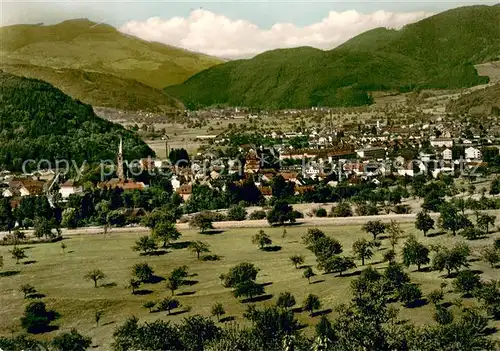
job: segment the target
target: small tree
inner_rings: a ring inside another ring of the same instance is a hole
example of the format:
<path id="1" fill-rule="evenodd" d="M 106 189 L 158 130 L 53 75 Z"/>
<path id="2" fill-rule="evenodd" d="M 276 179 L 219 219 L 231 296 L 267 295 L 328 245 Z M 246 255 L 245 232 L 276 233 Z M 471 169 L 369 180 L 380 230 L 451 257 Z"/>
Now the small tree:
<path id="1" fill-rule="evenodd" d="M 133 278 L 131 278 L 127 287 L 131 289 L 132 290 L 132 294 L 135 294 L 137 288 L 138 289 L 140 287 L 141 281 L 137 280 Z"/>
<path id="2" fill-rule="evenodd" d="M 479 288 L 481 284 L 480 277 L 476 274 L 469 270 L 465 270 L 458 273 L 457 277 L 453 280 L 453 285 L 456 291 L 465 295 L 469 295 L 474 289 Z"/>
<path id="3" fill-rule="evenodd" d="M 484 214 L 480 214 L 477 219 L 477 224 L 480 229 L 487 235 L 489 232 L 489 227 L 494 225 L 495 223 L 496 217 L 492 215 Z"/>
<path id="4" fill-rule="evenodd" d="M 367 240 L 363 238 L 362 238 L 355 241 L 352 246 L 352 249 L 354 253 L 358 259 L 361 259 L 363 266 L 365 263 L 365 259 L 370 259 L 373 255 L 372 247 L 372 243 Z"/>
<path id="5" fill-rule="evenodd" d="M 94 286 L 96 289 L 98 285 L 97 284 L 99 280 L 103 280 L 106 276 L 101 270 L 97 269 L 94 269 L 90 271 L 83 277 L 87 280 L 91 280 L 94 282 Z"/>
<path id="6" fill-rule="evenodd" d="M 284 309 L 287 310 L 295 305 L 296 303 L 295 297 L 289 292 L 281 292 L 276 303 L 276 306 Z"/>
<path id="7" fill-rule="evenodd" d="M 218 318 L 216 319 L 220 322 L 220 317 L 226 313 L 224 308 L 222 304 L 221 303 L 217 303 L 212 306 L 211 311 L 212 316 L 214 316 Z"/>
<path id="8" fill-rule="evenodd" d="M 184 266 L 180 266 L 175 268 L 171 273 L 170 276 L 174 278 L 179 280 L 182 284 L 182 282 L 189 274 L 188 268 L 185 264 Z"/>
<path id="9" fill-rule="evenodd" d="M 26 306 L 24 314 L 21 318 L 21 324 L 24 329 L 29 333 L 38 333 L 45 332 L 48 328 L 50 324 L 51 320 L 49 317 L 49 313 L 46 309 L 45 303 L 40 301 L 32 302 L 27 306 Z"/>
<path id="10" fill-rule="evenodd" d="M 12 257 L 12 258 L 16 260 L 16 264 L 19 264 L 19 261 L 25 258 L 27 258 L 27 256 L 25 253 L 25 249 L 15 246 L 14 246 L 12 250 L 10 250 Z"/>
<path id="11" fill-rule="evenodd" d="M 420 289 L 416 286 L 412 284 L 407 283 L 407 284 L 402 285 L 398 292 L 399 298 L 403 304 L 407 307 L 408 307 L 412 306 L 415 302 L 417 300 L 421 298 L 422 297 L 422 293 Z"/>
<path id="12" fill-rule="evenodd" d="M 222 274 L 220 277 L 224 287 L 230 288 L 234 288 L 239 284 L 249 280 L 255 281 L 259 270 L 256 266 L 251 263 L 243 262 L 231 268 L 227 274 Z"/>
<path id="13" fill-rule="evenodd" d="M 444 294 L 442 290 L 433 290 L 427 295 L 427 299 L 436 306 L 440 303 L 439 302 L 443 300 L 444 298 Z"/>
<path id="14" fill-rule="evenodd" d="M 434 319 L 438 324 L 443 325 L 447 325 L 452 323 L 454 318 L 453 313 L 444 307 L 442 306 L 436 306 L 436 310 L 434 314 Z"/>
<path id="15" fill-rule="evenodd" d="M 135 251 L 141 251 L 146 255 L 156 251 L 158 247 L 155 241 L 152 237 L 148 236 L 141 236 L 135 243 L 135 244 L 132 249 Z"/>
<path id="16" fill-rule="evenodd" d="M 82 335 L 78 333 L 76 329 L 72 329 L 69 333 L 64 333 L 56 336 L 51 342 L 51 344 L 54 350 L 62 351 L 69 350 L 87 350 L 91 346 L 92 342 L 91 338 Z"/>
<path id="17" fill-rule="evenodd" d="M 148 301 L 143 304 L 143 307 L 148 309 L 150 314 L 151 312 L 152 314 L 152 309 L 156 306 L 156 302 L 154 301 Z"/>
<path id="18" fill-rule="evenodd" d="M 261 250 L 264 249 L 265 246 L 273 244 L 272 243 L 272 241 L 270 237 L 261 229 L 259 232 L 252 237 L 252 244 L 257 245 L 259 246 Z"/>
<path id="19" fill-rule="evenodd" d="M 376 220 L 374 221 L 369 221 L 363 225 L 362 229 L 366 232 L 372 234 L 374 240 L 377 239 L 377 236 L 385 232 L 386 228 L 387 228 L 385 224 L 383 224 L 380 220 Z"/>
<path id="20" fill-rule="evenodd" d="M 321 307 L 321 303 L 319 297 L 315 295 L 311 294 L 309 294 L 305 299 L 303 309 L 307 311 L 312 315 L 314 311 L 315 310 L 319 309 Z"/>
<path id="21" fill-rule="evenodd" d="M 34 286 L 33 286 L 29 284 L 25 284 L 21 285 L 19 290 L 24 294 L 24 299 L 25 299 L 31 295 L 36 294 L 37 291 Z"/>
<path id="22" fill-rule="evenodd" d="M 357 267 L 353 259 L 349 257 L 332 256 L 332 257 L 322 261 L 318 264 L 318 268 L 323 270 L 327 273 L 336 272 L 341 276 L 344 271 Z"/>
<path id="23" fill-rule="evenodd" d="M 430 262 L 429 255 L 429 249 L 420 243 L 416 240 L 415 236 L 411 235 L 407 240 L 404 245 L 402 250 L 403 264 L 408 267 L 413 264 L 417 266 L 418 270 L 420 271 L 422 265 L 428 264 Z"/>
<path id="24" fill-rule="evenodd" d="M 66 247 L 67 249 L 67 245 L 63 242 L 62 241 L 60 246 L 63 252 L 64 254 L 65 252 Z"/>
<path id="25" fill-rule="evenodd" d="M 311 267 L 308 267 L 304 270 L 303 275 L 304 277 L 308 279 L 309 284 L 311 283 L 310 279 L 316 275 L 312 269 Z"/>
<path id="26" fill-rule="evenodd" d="M 176 295 L 175 294 L 175 291 L 179 288 L 181 284 L 181 280 L 177 276 L 173 275 L 170 275 L 167 280 L 166 286 L 171 292 L 172 296 Z"/>
<path id="27" fill-rule="evenodd" d="M 169 243 L 173 241 L 177 240 L 181 237 L 181 233 L 177 229 L 175 223 L 168 221 L 162 221 L 155 224 L 152 230 L 152 238 L 163 242 L 162 247 L 166 248 Z"/>
<path id="28" fill-rule="evenodd" d="M 399 240 L 403 235 L 405 233 L 401 229 L 398 223 L 393 220 L 392 220 L 387 229 L 388 231 L 388 236 L 392 250 L 395 250 L 395 246 L 396 246 Z"/>
<path id="29" fill-rule="evenodd" d="M 500 262 L 500 254 L 499 250 L 498 250 L 493 247 L 487 247 L 481 250 L 481 256 L 486 262 L 490 263 L 492 269 L 493 268 L 494 268 L 496 264 Z"/>
<path id="30" fill-rule="evenodd" d="M 104 311 L 100 310 L 96 310 L 94 315 L 94 319 L 96 324 L 96 326 L 98 326 L 101 319 L 104 313 Z"/>
<path id="31" fill-rule="evenodd" d="M 133 275 L 141 282 L 145 283 L 150 281 L 153 277 L 154 272 L 152 268 L 148 263 L 144 262 L 143 263 L 139 263 L 134 265 L 133 268 Z"/>
<path id="32" fill-rule="evenodd" d="M 190 251 L 197 254 L 197 259 L 200 259 L 200 254 L 202 253 L 206 253 L 210 252 L 209 247 L 209 245 L 201 241 L 194 241 L 196 242 L 191 242 L 188 247 Z"/>
<path id="33" fill-rule="evenodd" d="M 428 211 L 425 210 L 418 213 L 416 219 L 415 226 L 416 228 L 424 233 L 424 236 L 427 236 L 428 231 L 432 229 L 434 229 L 434 224 L 435 222 L 429 214 Z"/>
<path id="34" fill-rule="evenodd" d="M 463 267 L 468 267 L 469 265 L 467 258 L 470 253 L 470 249 L 466 245 L 460 244 L 456 244 L 452 249 L 444 248 L 440 248 L 436 254 L 433 260 L 433 269 L 440 271 L 446 270 L 448 277 L 451 273 L 451 270 L 459 271 Z"/>
<path id="35" fill-rule="evenodd" d="M 170 297 L 166 297 L 168 298 L 165 298 L 158 303 L 157 308 L 160 311 L 167 311 L 169 315 L 171 314 L 171 310 L 176 308 L 180 307 L 180 302 L 176 299 Z"/>
<path id="36" fill-rule="evenodd" d="M 464 228 L 472 226 L 472 224 L 468 218 L 458 212 L 456 208 L 451 204 L 443 203 L 440 208 L 439 226 L 444 229 L 452 232 L 455 237 L 457 231 Z"/>
<path id="37" fill-rule="evenodd" d="M 388 250 L 384 252 L 383 256 L 384 262 L 394 262 L 396 258 L 396 252 L 393 250 Z"/>
<path id="38" fill-rule="evenodd" d="M 205 234 L 208 230 L 213 229 L 213 223 L 212 219 L 210 215 L 206 213 L 200 213 L 195 215 L 190 219 L 189 224 L 190 227 L 199 229 L 200 233 Z"/>
<path id="39" fill-rule="evenodd" d="M 304 263 L 304 257 L 301 255 L 294 255 L 289 258 L 292 263 L 295 267 L 297 269 L 300 267 L 298 266 Z"/>

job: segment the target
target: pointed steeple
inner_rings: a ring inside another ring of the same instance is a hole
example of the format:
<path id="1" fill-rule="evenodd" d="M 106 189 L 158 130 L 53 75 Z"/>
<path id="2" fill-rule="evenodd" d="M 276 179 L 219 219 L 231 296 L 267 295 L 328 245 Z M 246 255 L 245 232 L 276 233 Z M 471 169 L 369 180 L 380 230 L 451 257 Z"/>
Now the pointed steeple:
<path id="1" fill-rule="evenodd" d="M 117 175 L 120 180 L 125 180 L 125 178 L 123 166 L 123 143 L 121 135 L 118 149 L 117 162 Z"/>

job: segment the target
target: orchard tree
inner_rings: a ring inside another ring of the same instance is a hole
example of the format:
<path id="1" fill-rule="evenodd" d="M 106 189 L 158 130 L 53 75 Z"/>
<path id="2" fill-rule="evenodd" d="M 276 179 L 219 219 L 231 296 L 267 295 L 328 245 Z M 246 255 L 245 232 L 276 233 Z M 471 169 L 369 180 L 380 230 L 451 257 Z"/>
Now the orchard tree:
<path id="1" fill-rule="evenodd" d="M 316 257 L 318 262 L 323 261 L 335 255 L 339 254 L 343 252 L 342 246 L 339 241 L 333 238 L 329 237 L 318 238 L 312 245 L 306 247 L 314 253 Z"/>
<path id="2" fill-rule="evenodd" d="M 252 264 L 253 263 L 243 262 L 231 268 L 227 274 L 221 275 L 221 280 L 223 281 L 223 285 L 228 288 L 234 288 L 239 284 L 249 280 L 255 281 L 258 273 L 259 269 Z"/>
<path id="3" fill-rule="evenodd" d="M 484 214 L 479 214 L 478 218 L 477 219 L 477 224 L 480 229 L 487 235 L 489 232 L 489 227 L 494 225 L 495 223 L 496 217 L 492 215 Z"/>
<path id="4" fill-rule="evenodd" d="M 407 284 L 402 285 L 398 292 L 398 295 L 401 302 L 407 307 L 411 307 L 416 301 L 422 297 L 422 293 L 420 289 L 415 285 L 409 283 L 405 283 Z"/>
<path id="5" fill-rule="evenodd" d="M 321 307 L 321 303 L 319 297 L 313 294 L 308 294 L 304 301 L 303 305 L 303 309 L 309 312 L 311 316 L 315 310 L 319 309 Z"/>
<path id="6" fill-rule="evenodd" d="M 434 258 L 432 263 L 433 269 L 440 271 L 446 270 L 448 276 L 450 275 L 452 270 L 454 270 L 458 273 L 461 268 L 470 266 L 467 259 L 470 253 L 470 250 L 467 245 L 457 244 L 452 249 L 444 248 L 440 248 L 437 252 Z"/>
<path id="7" fill-rule="evenodd" d="M 402 265 L 397 263 L 389 263 L 384 272 L 384 277 L 385 281 L 392 292 L 399 291 L 403 285 L 410 282 L 410 278 L 408 274 L 404 270 Z"/>
<path id="8" fill-rule="evenodd" d="M 445 202 L 440 208 L 439 226 L 443 229 L 451 231 L 455 237 L 457 231 L 468 227 L 472 227 L 472 223 L 470 221 L 467 217 L 463 215 L 458 213 L 457 209 L 452 205 Z"/>
<path id="9" fill-rule="evenodd" d="M 12 257 L 12 258 L 16 260 L 16 264 L 19 264 L 19 261 L 28 257 L 27 256 L 25 253 L 25 250 L 26 249 L 15 246 L 14 246 L 12 250 L 10 250 Z"/>
<path id="10" fill-rule="evenodd" d="M 417 214 L 415 225 L 416 228 L 424 233 L 424 236 L 427 236 L 428 231 L 432 229 L 434 229 L 434 224 L 435 222 L 426 210 L 423 210 Z"/>
<path id="11" fill-rule="evenodd" d="M 297 270 L 298 269 L 300 264 L 301 266 L 304 262 L 304 256 L 300 255 L 294 255 L 290 257 L 290 260 Z"/>
<path id="12" fill-rule="evenodd" d="M 166 248 L 169 243 L 177 240 L 181 237 L 181 233 L 177 229 L 175 223 L 162 221 L 163 222 L 156 223 L 152 230 L 152 238 L 163 242 L 162 247 Z"/>
<path id="13" fill-rule="evenodd" d="M 81 351 L 87 350 L 92 345 L 92 341 L 90 337 L 84 336 L 78 333 L 76 329 L 71 329 L 71 331 L 57 335 L 51 342 L 52 347 L 56 351 L 64 351 L 68 350 Z"/>
<path id="14" fill-rule="evenodd" d="M 310 279 L 316 275 L 312 269 L 311 267 L 308 267 L 304 270 L 303 275 L 306 279 L 308 279 L 309 284 L 311 283 Z"/>
<path id="15" fill-rule="evenodd" d="M 24 284 L 22 285 L 21 285 L 19 290 L 24 294 L 24 299 L 25 299 L 31 295 L 36 294 L 37 291 L 35 287 L 29 284 Z"/>
<path id="16" fill-rule="evenodd" d="M 481 286 L 480 276 L 469 270 L 465 270 L 459 272 L 453 282 L 453 286 L 455 289 L 455 291 L 461 293 L 465 295 L 470 295 L 472 291 L 473 291 Z"/>
<path id="17" fill-rule="evenodd" d="M 268 212 L 267 217 L 269 224 L 274 225 L 283 225 L 287 222 L 294 223 L 296 220 L 296 214 L 293 210 L 292 206 L 291 206 L 285 201 L 279 200 L 275 202 L 275 203 L 272 209 Z"/>
<path id="18" fill-rule="evenodd" d="M 252 244 L 257 245 L 259 246 L 261 250 L 263 250 L 265 246 L 273 244 L 272 243 L 272 241 L 270 237 L 261 229 L 259 232 L 252 237 Z"/>
<path id="19" fill-rule="evenodd" d="M 226 313 L 224 308 L 222 304 L 218 302 L 219 303 L 216 303 L 212 306 L 211 311 L 212 316 L 218 317 L 217 318 L 217 319 L 220 323 L 220 317 Z"/>
<path id="20" fill-rule="evenodd" d="M 131 289 L 132 290 L 132 294 L 135 294 L 137 288 L 138 289 L 140 287 L 141 283 L 142 282 L 133 278 L 131 278 L 127 287 Z"/>
<path id="21" fill-rule="evenodd" d="M 152 314 L 152 309 L 156 306 L 156 302 L 154 301 L 148 301 L 143 304 L 143 307 L 148 309 L 150 314 L 151 312 Z"/>
<path id="22" fill-rule="evenodd" d="M 190 251 L 197 254 L 197 258 L 199 261 L 200 257 L 201 252 L 202 253 L 206 253 L 210 252 L 208 244 L 201 241 L 194 241 L 196 242 L 191 242 L 188 247 Z"/>
<path id="23" fill-rule="evenodd" d="M 289 292 L 287 291 L 280 293 L 280 294 L 276 303 L 276 306 L 282 308 L 286 310 L 293 307 L 296 303 L 295 297 Z"/>
<path id="24" fill-rule="evenodd" d="M 500 252 L 499 250 L 494 248 L 495 247 L 487 247 L 481 250 L 481 257 L 487 262 L 491 265 L 491 268 L 495 268 L 495 265 L 500 262 Z"/>
<path id="25" fill-rule="evenodd" d="M 377 236 L 385 232 L 386 228 L 387 228 L 385 224 L 383 224 L 380 220 L 377 220 L 373 221 L 369 221 L 363 225 L 362 229 L 366 232 L 371 234 L 372 235 L 374 240 L 377 239 Z"/>
<path id="26" fill-rule="evenodd" d="M 106 278 L 106 276 L 101 270 L 97 269 L 94 269 L 90 271 L 83 277 L 87 280 L 91 280 L 94 282 L 94 286 L 96 289 L 98 285 L 97 284 L 99 280 L 102 280 Z"/>
<path id="27" fill-rule="evenodd" d="M 154 239 L 150 236 L 141 236 L 135 243 L 135 244 L 132 249 L 135 251 L 141 251 L 146 255 L 150 254 L 156 251 L 158 247 Z"/>
<path id="28" fill-rule="evenodd" d="M 363 238 L 356 240 L 353 244 L 352 249 L 357 258 L 361 260 L 363 266 L 365 263 L 365 259 L 370 259 L 373 255 L 372 247 L 372 243 L 367 240 Z"/>
<path id="29" fill-rule="evenodd" d="M 210 214 L 208 213 L 200 213 L 193 216 L 192 217 L 189 222 L 189 226 L 192 228 L 196 228 L 203 234 L 212 229 L 213 229 L 213 222 Z"/>
<path id="30" fill-rule="evenodd" d="M 400 238 L 404 235 L 404 231 L 402 230 L 397 222 L 393 220 L 392 219 L 387 229 L 389 241 L 393 251 L 394 249 L 395 251 L 395 246 L 396 246 Z"/>
<path id="31" fill-rule="evenodd" d="M 157 304 L 157 310 L 160 311 L 167 311 L 169 315 L 171 314 L 171 310 L 180 307 L 180 301 L 171 297 L 166 297 Z"/>
<path id="32" fill-rule="evenodd" d="M 341 277 L 343 272 L 356 267 L 356 265 L 353 259 L 349 257 L 333 256 L 323 261 L 318 264 L 318 268 L 325 271 L 325 273 L 329 273 L 334 272 L 338 273 Z"/>
<path id="33" fill-rule="evenodd" d="M 175 295 L 175 291 L 179 288 L 182 283 L 182 280 L 177 276 L 172 274 L 167 278 L 166 287 L 171 291 L 171 295 L 173 296 Z"/>
<path id="34" fill-rule="evenodd" d="M 25 309 L 24 314 L 21 318 L 21 324 L 24 329 L 29 333 L 34 333 L 32 334 L 41 333 L 47 331 L 51 322 L 51 317 L 49 311 L 47 311 L 45 303 L 41 301 L 34 301 L 29 304 Z"/>
<path id="35" fill-rule="evenodd" d="M 416 265 L 419 271 L 420 271 L 422 265 L 426 265 L 430 262 L 429 255 L 429 249 L 421 243 L 416 240 L 415 236 L 411 235 L 407 240 L 404 245 L 402 250 L 403 264 L 408 267 L 411 265 Z"/>
<path id="36" fill-rule="evenodd" d="M 443 300 L 444 299 L 444 295 L 443 291 L 439 290 L 434 290 L 427 294 L 427 300 L 429 301 L 436 306 L 440 303 L 439 302 Z"/>
<path id="37" fill-rule="evenodd" d="M 133 275 L 141 282 L 145 283 L 151 281 L 153 277 L 154 272 L 152 268 L 148 263 L 144 262 L 145 263 L 139 263 L 134 265 L 133 268 Z"/>

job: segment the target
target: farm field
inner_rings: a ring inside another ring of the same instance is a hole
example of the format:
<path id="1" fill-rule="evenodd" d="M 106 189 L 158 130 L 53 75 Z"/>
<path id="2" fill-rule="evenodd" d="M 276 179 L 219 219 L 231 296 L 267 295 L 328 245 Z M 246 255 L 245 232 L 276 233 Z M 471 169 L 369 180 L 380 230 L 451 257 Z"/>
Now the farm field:
<path id="1" fill-rule="evenodd" d="M 0 298 L 1 304 L 0 333 L 7 335 L 21 331 L 19 319 L 27 302 L 19 290 L 20 285 L 30 283 L 42 294 L 48 307 L 62 314 L 53 324 L 62 325 L 61 329 L 39 336 L 44 339 L 75 327 L 81 333 L 92 337 L 94 346 L 100 350 L 110 349 L 113 330 L 131 316 L 136 316 L 142 321 L 152 321 L 159 318 L 175 322 L 190 314 L 210 315 L 210 310 L 214 303 L 222 302 L 228 319 L 234 318 L 238 323 L 246 323 L 242 315 L 249 303 L 242 303 L 231 294 L 231 290 L 223 287 L 218 276 L 228 271 L 230 267 L 242 262 L 251 262 L 261 269 L 257 277 L 257 282 L 266 283 L 266 296 L 257 305 L 274 304 L 280 292 L 289 291 L 294 295 L 299 308 L 305 296 L 310 293 L 318 295 L 322 304 L 321 311 L 335 317 L 334 307 L 351 299 L 350 283 L 364 267 L 357 260 L 358 268 L 347 272 L 341 278 L 334 274 L 322 274 L 316 267 L 315 256 L 305 248 L 300 239 L 310 227 L 298 225 L 286 227 L 287 235 L 282 239 L 283 228 L 265 228 L 265 232 L 273 239 L 273 245 L 282 246 L 281 250 L 274 252 L 261 251 L 251 243 L 251 237 L 259 230 L 255 228 L 233 228 L 207 235 L 191 230 L 183 230 L 181 239 L 163 255 L 151 256 L 141 256 L 131 249 L 136 239 L 148 233 L 144 230 L 131 233 L 100 235 L 74 235 L 63 240 L 67 247 L 64 253 L 59 243 L 26 245 L 28 258 L 18 265 L 10 258 L 9 247 L 0 246 L 0 255 L 4 257 L 4 266 L 0 278 Z M 170 295 L 163 280 L 153 284 L 145 284 L 140 287 L 141 294 L 132 295 L 130 290 L 124 287 L 132 276 L 133 264 L 145 262 L 152 266 L 157 276 L 166 277 L 175 267 L 187 265 L 191 274 L 189 278 L 190 284 L 182 286 L 176 293 L 176 298 L 183 304 L 169 316 L 166 312 L 151 313 L 142 306 L 146 301 L 157 301 Z M 442 273 L 431 271 L 416 272 L 413 266 L 407 270 L 413 282 L 419 284 L 424 295 L 440 286 L 444 279 L 448 283 L 445 301 L 452 302 L 460 296 L 452 292 L 451 279 L 445 279 Z M 361 237 L 372 238 L 361 230 L 361 225 L 320 226 L 326 234 L 335 238 L 343 245 L 345 255 L 351 255 L 352 242 Z M 483 280 L 498 279 L 499 271 L 491 269 L 489 264 L 478 259 L 480 249 L 500 237 L 500 233 L 493 233 L 486 239 L 466 242 L 472 247 L 471 269 L 481 271 Z M 416 234 L 418 239 L 427 245 L 438 244 L 448 246 L 465 239 L 445 234 L 431 233 L 432 237 L 424 238 L 421 232 L 417 232 L 412 223 L 405 223 L 400 226 L 407 234 Z M 401 307 L 399 318 L 408 319 L 417 324 L 433 324 L 433 308 L 430 304 L 410 309 Z M 200 240 L 210 245 L 211 253 L 221 256 L 220 261 L 207 261 L 197 260 L 196 255 L 186 249 L 186 242 Z M 288 257 L 298 253 L 305 257 L 304 265 L 311 266 L 317 275 L 311 279 L 311 285 L 302 275 L 302 269 L 296 269 L 290 262 Z M 97 267 L 107 275 L 98 288 L 94 288 L 93 282 L 84 280 L 84 274 Z M 382 240 L 382 246 L 366 264 L 371 264 L 378 269 L 387 266 L 382 262 L 382 254 L 389 246 L 388 240 Z M 310 317 L 307 312 L 297 312 L 297 319 L 312 326 L 319 321 L 320 316 Z M 105 313 L 97 327 L 94 319 L 95 312 L 101 310 Z M 474 299 L 464 299 L 464 305 L 471 305 Z M 397 249 L 398 253 L 405 239 L 401 239 Z M 312 332 L 312 328 L 306 328 L 306 333 Z M 498 331 L 493 338 L 500 339 Z M 454 312 L 459 313 L 459 309 L 453 306 Z M 495 328 L 500 329 L 498 322 Z"/>

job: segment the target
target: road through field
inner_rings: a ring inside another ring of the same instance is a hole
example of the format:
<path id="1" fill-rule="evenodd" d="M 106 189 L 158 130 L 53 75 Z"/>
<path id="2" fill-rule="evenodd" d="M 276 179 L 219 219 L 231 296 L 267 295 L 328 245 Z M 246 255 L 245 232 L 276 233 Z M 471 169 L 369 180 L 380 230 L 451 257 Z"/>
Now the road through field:
<path id="1" fill-rule="evenodd" d="M 389 222 L 393 220 L 400 223 L 406 223 L 415 221 L 416 213 L 410 214 L 395 214 L 371 216 L 335 217 L 327 217 L 323 218 L 313 217 L 307 217 L 303 219 L 299 219 L 295 225 L 310 227 L 311 226 L 329 226 L 360 225 L 365 223 L 370 220 L 380 220 L 384 222 Z M 244 221 L 226 221 L 213 223 L 214 229 L 253 228 L 259 228 L 270 227 L 269 223 L 265 220 L 246 220 Z M 82 235 L 103 234 L 103 227 L 98 226 L 71 229 L 62 229 L 63 236 Z M 108 229 L 108 233 L 141 233 L 148 234 L 150 229 L 142 226 L 129 226 L 125 227 Z M 189 229 L 188 223 L 178 223 L 176 227 L 180 230 L 185 230 Z M 490 210 L 488 211 L 482 211 L 500 217 L 500 210 Z M 439 218 L 439 213 L 429 213 L 435 219 Z M 0 232 L 0 239 L 7 235 L 7 232 Z M 31 235 L 32 230 L 26 230 L 24 234 Z M 468 214 L 473 214 L 473 211 L 467 211 Z"/>

